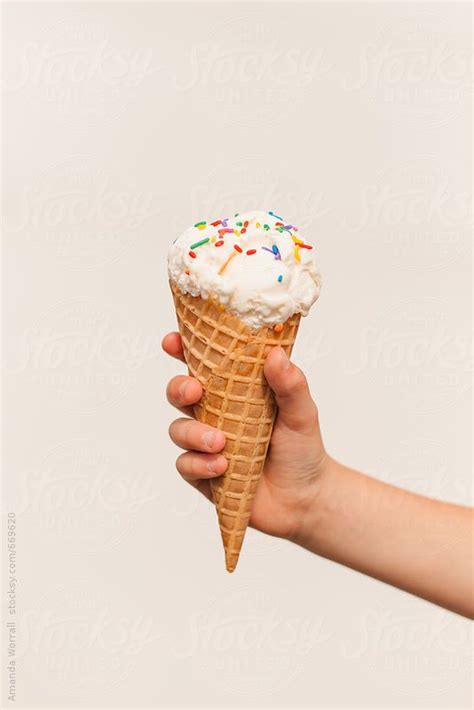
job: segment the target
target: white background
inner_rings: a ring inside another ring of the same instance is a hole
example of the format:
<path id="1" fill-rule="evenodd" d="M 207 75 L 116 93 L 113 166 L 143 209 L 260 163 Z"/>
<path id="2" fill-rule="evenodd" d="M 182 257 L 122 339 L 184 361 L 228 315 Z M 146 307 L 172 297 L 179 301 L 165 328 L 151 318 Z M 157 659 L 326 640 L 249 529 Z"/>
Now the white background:
<path id="1" fill-rule="evenodd" d="M 306 372 L 319 407 L 327 449 L 340 460 L 386 480 L 443 499 L 464 503 L 470 499 L 469 406 L 470 109 L 468 92 L 471 36 L 469 3 L 293 3 L 250 4 L 162 3 L 12 3 L 3 5 L 4 241 L 6 371 L 4 381 L 5 509 L 17 515 L 17 707 L 225 707 L 470 708 L 469 622 L 288 544 L 250 531 L 235 575 L 226 574 L 215 512 L 173 471 L 176 452 L 166 435 L 173 413 L 163 398 L 166 380 L 183 369 L 160 353 L 161 337 L 176 325 L 165 270 L 169 242 L 194 221 L 255 208 L 273 210 L 296 224 L 314 242 L 324 281 L 320 301 L 302 325 L 294 357 Z"/>

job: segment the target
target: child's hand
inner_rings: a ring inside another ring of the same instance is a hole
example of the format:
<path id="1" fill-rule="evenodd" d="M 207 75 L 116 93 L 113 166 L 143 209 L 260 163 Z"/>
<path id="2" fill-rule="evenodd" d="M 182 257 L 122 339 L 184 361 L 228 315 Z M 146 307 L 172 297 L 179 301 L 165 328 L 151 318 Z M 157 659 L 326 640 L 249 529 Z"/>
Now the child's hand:
<path id="1" fill-rule="evenodd" d="M 289 361 L 283 349 L 276 347 L 268 355 L 264 370 L 267 380 L 274 392 L 278 407 L 278 413 L 264 470 L 253 503 L 250 525 L 266 533 L 294 540 L 300 537 L 302 524 L 317 495 L 318 482 L 327 460 L 319 428 L 317 407 L 311 397 L 306 379 L 302 371 Z M 222 475 L 227 467 L 227 461 L 220 453 L 226 444 L 222 432 L 188 418 L 179 418 L 171 424 L 169 432 L 173 442 L 187 451 L 178 457 L 176 465 L 182 477 L 210 498 L 209 479 Z M 192 406 L 202 397 L 202 388 L 197 380 L 186 376 L 176 376 L 168 384 L 167 393 L 168 401 L 189 417 L 193 417 Z M 181 339 L 178 333 L 170 333 L 163 339 L 163 348 L 169 355 L 184 361 Z"/>
<path id="2" fill-rule="evenodd" d="M 474 617 L 472 542 L 473 518 L 471 509 L 419 496 L 369 477 L 340 464 L 326 454 L 321 438 L 316 407 L 312 399 L 303 373 L 288 361 L 282 348 L 274 348 L 268 355 L 265 365 L 265 375 L 276 396 L 278 413 L 264 470 L 253 503 L 250 525 L 264 532 L 292 540 L 315 553 L 401 588 L 466 616 Z M 189 419 L 181 418 L 171 424 L 170 433 L 172 440 L 187 451 L 177 459 L 177 468 L 184 478 L 210 498 L 209 479 L 222 475 L 228 462 L 219 452 L 225 447 L 225 436 L 218 430 Z M 201 385 L 193 378 L 178 375 L 170 381 L 167 391 L 169 401 L 188 416 L 192 416 L 192 406 L 202 395 Z M 184 361 L 179 333 L 171 333 L 163 340 L 163 347 L 168 354 Z"/>

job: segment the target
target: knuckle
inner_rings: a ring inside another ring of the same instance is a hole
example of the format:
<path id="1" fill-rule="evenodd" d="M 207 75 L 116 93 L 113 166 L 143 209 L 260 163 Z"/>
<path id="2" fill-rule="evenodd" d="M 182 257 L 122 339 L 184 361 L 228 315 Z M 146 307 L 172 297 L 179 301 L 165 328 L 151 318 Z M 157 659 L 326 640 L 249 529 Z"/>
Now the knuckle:
<path id="1" fill-rule="evenodd" d="M 185 461 L 183 461 L 183 456 L 185 455 L 180 455 L 176 460 L 175 464 L 178 472 L 181 476 L 185 476 Z"/>
<path id="2" fill-rule="evenodd" d="M 186 443 L 191 445 L 195 442 L 196 438 L 196 434 L 195 429 L 196 422 L 191 419 L 182 419 L 182 436 Z"/>
<path id="3" fill-rule="evenodd" d="M 172 402 L 173 401 L 175 401 L 175 394 L 177 389 L 176 386 L 176 382 L 174 377 L 173 379 L 169 381 L 167 385 L 166 390 L 167 399 Z"/>
<path id="4" fill-rule="evenodd" d="M 168 430 L 170 438 L 175 442 L 177 438 L 182 436 L 184 424 L 188 420 L 180 418 L 173 421 L 170 425 Z"/>
<path id="5" fill-rule="evenodd" d="M 308 385 L 306 377 L 303 372 L 299 368 L 295 366 L 295 369 L 293 373 L 292 390 L 295 391 L 295 390 L 299 392 L 303 391 L 307 389 Z"/>
<path id="6" fill-rule="evenodd" d="M 196 456 L 193 455 L 188 452 L 184 452 L 186 453 L 181 454 L 176 461 L 176 467 L 181 476 L 187 480 L 197 480 L 200 476 L 199 465 L 199 461 Z"/>
<path id="7" fill-rule="evenodd" d="M 190 471 L 192 478 L 196 478 L 200 477 L 202 473 L 201 468 L 201 463 L 199 459 L 196 455 L 195 455 L 191 457 L 190 464 Z"/>

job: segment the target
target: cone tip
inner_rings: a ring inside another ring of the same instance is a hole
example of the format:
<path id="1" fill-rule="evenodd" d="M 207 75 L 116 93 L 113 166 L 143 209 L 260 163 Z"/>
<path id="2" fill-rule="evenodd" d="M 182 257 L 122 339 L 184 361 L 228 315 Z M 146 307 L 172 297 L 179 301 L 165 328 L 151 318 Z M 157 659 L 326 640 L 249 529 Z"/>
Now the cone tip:
<path id="1" fill-rule="evenodd" d="M 225 557 L 226 569 L 229 573 L 233 573 L 236 568 L 238 562 L 239 556 L 238 554 L 234 553 L 230 553 L 226 551 Z"/>

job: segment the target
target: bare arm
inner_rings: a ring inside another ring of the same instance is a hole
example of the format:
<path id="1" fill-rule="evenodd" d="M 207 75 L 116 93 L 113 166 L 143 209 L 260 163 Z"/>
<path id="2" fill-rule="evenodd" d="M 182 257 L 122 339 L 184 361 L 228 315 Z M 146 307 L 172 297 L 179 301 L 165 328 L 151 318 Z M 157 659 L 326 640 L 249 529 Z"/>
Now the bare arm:
<path id="1" fill-rule="evenodd" d="M 433 500 L 389 485 L 339 464 L 326 453 L 321 436 L 317 409 L 302 371 L 289 361 L 281 348 L 273 348 L 265 364 L 265 375 L 274 392 L 278 406 L 278 414 L 263 475 L 254 498 L 250 525 L 266 533 L 285 538 L 318 554 L 466 616 L 474 617 L 472 544 L 473 540 L 473 515 L 469 508 Z M 177 467 L 182 476 L 210 498 L 209 479 L 223 474 L 227 466 L 226 459 L 220 454 L 226 442 L 222 433 L 198 422 L 181 418 L 171 424 L 170 433 L 172 440 L 186 452 L 177 458 Z M 203 396 L 200 384 L 188 377 L 178 376 L 168 384 L 168 400 L 186 415 L 192 416 L 191 406 Z M 165 338 L 163 345 L 166 352 L 180 360 L 184 360 L 179 334 L 173 333 Z"/>
<path id="2" fill-rule="evenodd" d="M 471 509 L 423 497 L 381 482 L 350 469 L 329 458 L 316 483 L 313 504 L 307 507 L 301 528 L 295 541 L 313 552 L 412 593 L 465 616 L 474 617 L 472 544 L 473 540 L 473 515 Z"/>

